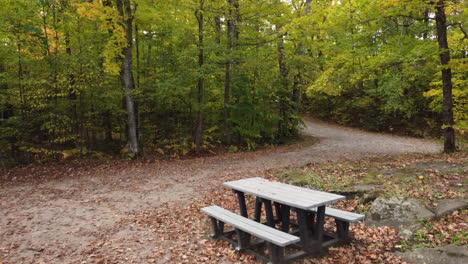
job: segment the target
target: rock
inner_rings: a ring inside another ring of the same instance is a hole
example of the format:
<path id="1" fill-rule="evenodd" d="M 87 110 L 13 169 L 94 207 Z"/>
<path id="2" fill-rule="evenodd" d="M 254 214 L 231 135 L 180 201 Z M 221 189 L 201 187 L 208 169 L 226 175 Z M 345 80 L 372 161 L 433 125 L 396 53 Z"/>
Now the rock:
<path id="1" fill-rule="evenodd" d="M 370 203 L 372 202 L 382 195 L 381 191 L 373 191 L 375 192 L 364 193 L 364 195 L 362 195 L 361 199 L 364 204 Z"/>
<path id="2" fill-rule="evenodd" d="M 415 224 L 420 220 L 433 218 L 436 215 L 426 208 L 416 199 L 409 199 L 401 197 L 392 197 L 388 198 L 378 197 L 372 204 L 368 213 L 366 222 L 368 225 L 387 226 L 398 228 L 402 226 L 405 227 Z"/>
<path id="3" fill-rule="evenodd" d="M 408 240 L 412 238 L 413 234 L 414 233 L 410 230 L 408 229 L 404 229 L 402 230 L 398 233 L 398 236 L 403 239 Z"/>
<path id="4" fill-rule="evenodd" d="M 402 256 L 404 261 L 417 264 L 463 264 L 468 263 L 468 246 L 461 246 L 449 245 L 441 247 L 433 248 L 421 248 L 415 249 L 411 251 L 405 252 L 400 252 L 395 255 Z"/>
<path id="5" fill-rule="evenodd" d="M 366 184 L 364 185 L 357 185 L 353 187 L 354 191 L 359 192 L 373 192 L 381 189 L 382 186 L 377 184 Z"/>
<path id="6" fill-rule="evenodd" d="M 468 202 L 467 200 L 449 199 L 445 199 L 438 201 L 436 207 L 431 209 L 432 210 L 438 218 L 448 215 L 457 210 L 460 209 L 466 208 L 468 206 Z"/>

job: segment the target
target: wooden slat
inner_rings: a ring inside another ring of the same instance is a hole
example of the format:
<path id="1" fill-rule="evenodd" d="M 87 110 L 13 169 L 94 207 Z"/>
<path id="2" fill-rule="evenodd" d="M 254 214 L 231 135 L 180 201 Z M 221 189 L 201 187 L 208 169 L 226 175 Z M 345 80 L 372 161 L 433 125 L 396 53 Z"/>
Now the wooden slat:
<path id="1" fill-rule="evenodd" d="M 225 185 L 233 189 L 246 193 L 252 194 L 256 196 L 284 204 L 294 207 L 298 208 L 307 209 L 312 204 L 314 205 L 318 203 L 314 202 L 311 203 L 303 200 L 296 197 L 292 197 L 285 195 L 280 192 L 274 191 L 247 183 L 240 182 L 230 185 L 230 183 L 225 183 Z"/>
<path id="2" fill-rule="evenodd" d="M 289 184 L 281 183 L 282 182 L 271 181 L 261 178 L 257 177 L 255 178 L 250 178 L 248 182 L 253 181 L 264 183 L 268 183 L 268 185 L 273 186 L 279 189 L 290 192 L 292 191 L 296 193 L 300 193 L 302 195 L 312 195 L 315 197 L 319 197 L 322 199 L 342 199 L 346 198 L 344 196 L 331 193 L 322 191 L 315 190 L 308 188 L 301 187 Z"/>
<path id="3" fill-rule="evenodd" d="M 224 209 L 218 206 L 210 206 L 201 209 L 201 211 L 225 223 L 233 226 L 236 228 L 272 243 L 283 247 L 300 241 L 300 238 L 273 228 L 267 226 L 249 219 L 236 214 Z"/>
<path id="4" fill-rule="evenodd" d="M 242 184 L 247 184 L 273 192 L 278 193 L 282 195 L 290 197 L 294 197 L 294 199 L 306 202 L 306 203 L 315 202 L 323 203 L 323 201 L 332 202 L 340 200 L 345 199 L 345 197 L 341 195 L 337 195 L 332 193 L 323 192 L 314 190 L 291 185 L 278 182 L 274 182 L 259 178 L 253 178 L 252 181 L 246 181 Z"/>
<path id="5" fill-rule="evenodd" d="M 314 190 L 277 182 L 273 182 L 260 178 L 251 178 L 228 182 L 225 182 L 224 185 L 233 189 L 258 196 L 270 200 L 291 206 L 295 208 L 299 208 L 307 210 L 311 209 L 315 207 L 332 203 L 336 201 L 345 199 L 344 196 Z"/>
<path id="6" fill-rule="evenodd" d="M 360 214 L 358 214 L 351 212 L 341 210 L 333 208 L 327 207 L 325 211 L 325 215 L 331 217 L 341 220 L 349 222 L 356 222 L 361 220 L 365 218 L 365 216 Z M 316 208 L 315 208 L 311 210 L 316 212 Z"/>
<path id="7" fill-rule="evenodd" d="M 236 221 L 241 223 L 245 223 L 257 229 L 260 229 L 267 232 L 271 233 L 276 236 L 281 237 L 284 239 L 295 239 L 296 237 L 267 226 L 263 224 L 257 222 L 236 214 L 218 206 L 209 206 L 211 207 L 206 207 L 202 209 L 202 211 L 216 218 L 221 219 L 216 215 L 223 215 L 228 218 L 226 222 L 231 225 L 235 226 L 237 225 Z"/>

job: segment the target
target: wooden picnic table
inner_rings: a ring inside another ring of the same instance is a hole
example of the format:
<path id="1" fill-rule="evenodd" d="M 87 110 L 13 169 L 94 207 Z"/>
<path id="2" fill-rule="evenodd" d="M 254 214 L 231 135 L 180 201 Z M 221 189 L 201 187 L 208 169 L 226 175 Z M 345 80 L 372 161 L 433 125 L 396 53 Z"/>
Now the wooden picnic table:
<path id="1" fill-rule="evenodd" d="M 247 209 L 245 199 L 245 194 L 256 195 L 255 215 L 254 220 L 260 223 L 262 203 L 265 207 L 267 226 L 274 227 L 277 222 L 281 222 L 281 230 L 285 232 L 289 232 L 291 221 L 291 210 L 295 211 L 297 215 L 297 224 L 303 252 L 295 255 L 294 259 L 310 255 L 322 254 L 324 248 L 340 241 L 339 239 L 329 240 L 324 245 L 324 225 L 326 205 L 345 199 L 345 196 L 295 186 L 278 182 L 274 182 L 261 178 L 250 178 L 226 182 L 223 185 L 232 189 L 237 195 L 239 203 L 240 213 L 243 217 L 248 217 Z M 274 220 L 273 209 L 274 204 L 277 219 Z"/>

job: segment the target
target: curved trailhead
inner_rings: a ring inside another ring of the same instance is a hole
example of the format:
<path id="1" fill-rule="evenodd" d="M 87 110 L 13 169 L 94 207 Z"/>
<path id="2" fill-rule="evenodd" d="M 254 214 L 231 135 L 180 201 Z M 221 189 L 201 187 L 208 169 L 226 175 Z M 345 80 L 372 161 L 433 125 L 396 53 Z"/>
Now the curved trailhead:
<path id="1" fill-rule="evenodd" d="M 342 159 L 353 159 L 386 154 L 398 154 L 414 152 L 431 153 L 441 151 L 441 146 L 433 141 L 366 132 L 356 129 L 348 128 L 311 119 L 306 119 L 303 134 L 318 138 L 318 143 L 306 146 L 289 146 L 256 151 L 248 153 L 230 153 L 216 156 L 183 160 L 159 161 L 151 163 L 138 162 L 128 167 L 109 164 L 90 169 L 65 168 L 59 170 L 60 177 L 48 181 L 30 182 L 11 182 L 0 187 L 0 262 L 4 260 L 9 263 L 84 263 L 91 258 L 90 249 L 101 252 L 115 252 L 115 248 L 126 248 L 125 258 L 134 259 L 136 264 L 144 260 L 144 256 L 149 256 L 158 242 L 153 240 L 154 232 L 150 230 L 138 230 L 129 225 L 120 224 L 130 217 L 146 210 L 156 210 L 173 203 L 188 201 L 214 187 L 221 187 L 221 182 L 236 178 L 259 176 L 266 170 L 287 167 L 296 167 L 309 163 L 335 161 Z M 134 237 L 146 243 L 135 243 Z M 51 173 L 46 168 L 42 174 Z"/>
<path id="2" fill-rule="evenodd" d="M 353 159 L 361 158 L 367 156 L 394 154 L 415 153 L 434 153 L 442 151 L 441 144 L 434 141 L 379 133 L 366 132 L 358 129 L 346 127 L 328 123 L 314 119 L 306 118 L 303 134 L 315 137 L 319 139 L 319 143 L 297 151 L 283 154 L 283 158 L 288 158 L 288 165 L 299 165 L 312 162 L 321 162 L 340 159 L 342 158 Z"/>
<path id="3" fill-rule="evenodd" d="M 346 127 L 328 123 L 314 119 L 308 118 L 303 121 L 305 125 L 302 131 L 304 135 L 310 136 L 318 138 L 319 142 L 311 146 L 296 150 L 282 153 L 262 156 L 258 157 L 255 161 L 249 161 L 259 163 L 267 168 L 270 167 L 300 166 L 309 163 L 333 161 L 344 158 L 349 159 L 355 159 L 369 156 L 395 154 L 414 153 L 434 153 L 442 151 L 442 146 L 435 141 L 377 133 L 368 132 L 353 128 Z"/>

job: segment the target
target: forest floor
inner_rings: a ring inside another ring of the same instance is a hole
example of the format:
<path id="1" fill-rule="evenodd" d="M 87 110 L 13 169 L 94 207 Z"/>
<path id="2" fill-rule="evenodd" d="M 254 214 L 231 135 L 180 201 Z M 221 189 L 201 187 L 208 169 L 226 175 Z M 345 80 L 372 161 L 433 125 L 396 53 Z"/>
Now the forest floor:
<path id="1" fill-rule="evenodd" d="M 229 207 L 235 206 L 234 194 L 222 188 L 221 183 L 228 180 L 258 176 L 272 178 L 272 172 L 287 168 L 296 168 L 310 164 L 329 164 L 389 155 L 412 153 L 438 153 L 441 149 L 440 144 L 433 141 L 366 132 L 323 122 L 313 119 L 306 119 L 303 134 L 317 138 L 317 143 L 265 149 L 253 152 L 226 153 L 218 156 L 180 160 L 130 161 L 113 160 L 109 161 L 71 162 L 17 168 L 0 175 L 0 263 L 205 263 L 230 263 L 251 261 L 249 257 L 237 254 L 222 242 L 215 242 L 207 239 L 208 222 L 205 216 L 199 213 L 199 207 L 215 203 Z M 387 232 L 386 237 L 394 237 L 393 231 L 376 229 L 376 233 Z"/>

